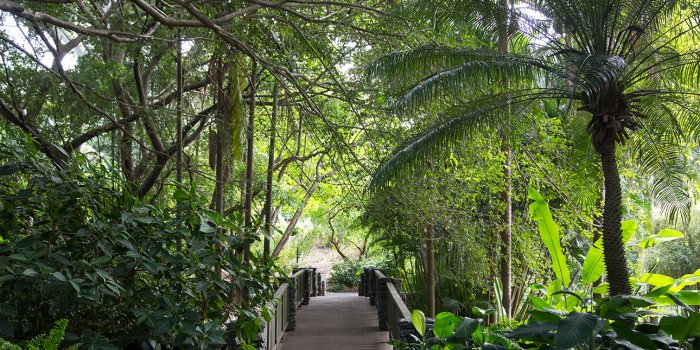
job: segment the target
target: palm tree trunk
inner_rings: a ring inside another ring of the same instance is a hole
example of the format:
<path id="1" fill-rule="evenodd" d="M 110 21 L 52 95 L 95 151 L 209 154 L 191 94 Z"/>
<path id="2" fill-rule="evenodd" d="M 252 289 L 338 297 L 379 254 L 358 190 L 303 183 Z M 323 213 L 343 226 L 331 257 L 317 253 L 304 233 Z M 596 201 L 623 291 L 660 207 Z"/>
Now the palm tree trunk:
<path id="1" fill-rule="evenodd" d="M 614 133 L 608 128 L 604 141 L 595 148 L 600 155 L 604 177 L 605 195 L 605 201 L 603 213 L 603 252 L 608 280 L 610 284 L 610 295 L 631 294 L 631 289 L 625 253 L 622 242 L 621 217 L 621 187 L 615 152 L 616 148 Z"/>

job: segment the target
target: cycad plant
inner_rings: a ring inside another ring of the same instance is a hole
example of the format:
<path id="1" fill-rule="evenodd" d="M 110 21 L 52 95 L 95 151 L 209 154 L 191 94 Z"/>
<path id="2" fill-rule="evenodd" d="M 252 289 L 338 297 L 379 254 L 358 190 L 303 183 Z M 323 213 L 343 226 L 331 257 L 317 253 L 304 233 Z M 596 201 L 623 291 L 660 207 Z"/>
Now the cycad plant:
<path id="1" fill-rule="evenodd" d="M 534 1 L 519 10 L 508 9 L 486 0 L 443 0 L 435 3 L 445 7 L 444 1 L 466 7 L 477 2 L 483 11 L 463 14 L 471 23 L 492 24 L 485 17 L 509 16 L 514 24 L 508 31 L 514 42 L 528 45 L 507 53 L 486 49 L 468 49 L 431 45 L 384 56 L 369 68 L 371 76 L 406 88 L 397 100 L 399 108 L 417 113 L 426 107 L 444 110 L 441 121 L 410 140 L 379 168 L 372 181 L 372 186 L 380 186 L 420 165 L 416 160 L 431 158 L 436 152 L 448 150 L 477 130 L 506 125 L 511 119 L 524 118 L 532 106 L 551 102 L 567 104 L 575 118 L 586 118 L 588 132 L 593 148 L 599 157 L 604 180 L 605 197 L 602 234 L 606 269 L 612 295 L 631 294 L 627 264 L 621 240 L 621 186 L 616 155 L 619 147 L 627 142 L 639 159 L 642 168 L 654 182 L 653 195 L 671 216 L 686 213 L 688 205 L 683 169 L 684 159 L 681 147 L 688 135 L 695 137 L 700 131 L 700 111 L 696 106 L 695 89 L 700 79 L 700 55 L 689 44 L 700 26 L 692 10 L 676 1 L 648 0 L 566 0 Z M 452 11 L 448 17 L 459 15 Z"/>

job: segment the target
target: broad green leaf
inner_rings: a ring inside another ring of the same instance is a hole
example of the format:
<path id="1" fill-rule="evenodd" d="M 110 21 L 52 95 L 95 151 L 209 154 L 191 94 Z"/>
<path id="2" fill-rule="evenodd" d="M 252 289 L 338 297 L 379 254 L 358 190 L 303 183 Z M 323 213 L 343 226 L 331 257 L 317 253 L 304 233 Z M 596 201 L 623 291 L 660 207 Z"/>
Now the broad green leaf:
<path id="1" fill-rule="evenodd" d="M 552 267 L 557 278 L 562 282 L 564 287 L 568 287 L 570 283 L 570 273 L 567 266 L 565 257 L 562 250 L 560 240 L 559 228 L 553 219 L 547 202 L 534 188 L 528 188 L 528 196 L 532 201 L 529 207 L 531 218 L 538 222 L 540 236 L 548 250 L 552 260 Z"/>
<path id="2" fill-rule="evenodd" d="M 439 338 L 445 338 L 452 334 L 454 330 L 457 325 L 461 320 L 461 318 L 449 312 L 442 312 L 435 316 L 433 331 L 434 335 Z"/>
<path id="3" fill-rule="evenodd" d="M 650 339 L 648 335 L 634 330 L 625 324 L 618 321 L 614 321 L 611 325 L 617 334 L 617 336 L 622 338 L 639 347 L 649 350 L 656 350 L 657 348 L 654 342 Z"/>
<path id="4" fill-rule="evenodd" d="M 62 282 L 66 282 L 67 280 L 65 276 L 65 275 L 58 271 L 55 271 L 53 275 L 56 279 Z"/>
<path id="5" fill-rule="evenodd" d="M 670 288 L 668 285 L 667 288 L 660 288 L 649 293 L 644 297 L 654 301 L 656 305 L 662 306 L 671 305 L 676 305 L 676 303 L 673 299 L 669 298 L 666 294 Z M 696 306 L 700 305 L 700 291 L 696 290 L 681 290 L 673 294 L 681 301 L 687 305 L 692 306 Z"/>
<path id="6" fill-rule="evenodd" d="M 415 328 L 421 336 L 425 336 L 426 328 L 426 323 L 425 314 L 420 310 L 415 310 L 412 312 L 411 319 L 412 323 Z"/>
<path id="7" fill-rule="evenodd" d="M 542 322 L 558 324 L 561 320 L 561 316 L 553 310 L 529 310 L 530 319 L 538 322 Z"/>
<path id="8" fill-rule="evenodd" d="M 511 332 L 511 336 L 517 339 L 526 338 L 539 337 L 546 333 L 553 331 L 557 328 L 557 323 L 545 322 L 533 322 L 520 326 Z"/>
<path id="9" fill-rule="evenodd" d="M 593 288 L 592 292 L 598 294 L 603 295 L 607 295 L 609 291 L 609 283 L 605 282 Z"/>
<path id="10" fill-rule="evenodd" d="M 582 283 L 585 285 L 591 285 L 602 276 L 604 269 L 604 265 L 602 245 L 602 238 L 599 238 L 593 245 L 589 250 L 584 260 L 582 268 Z"/>
<path id="11" fill-rule="evenodd" d="M 648 237 L 639 242 L 637 245 L 638 246 L 644 249 L 651 247 L 659 243 L 666 242 L 678 239 L 684 237 L 682 233 L 678 231 L 670 229 L 663 229 L 656 234 Z"/>
<path id="12" fill-rule="evenodd" d="M 594 331 L 598 322 L 598 317 L 594 314 L 586 313 L 573 312 L 559 322 L 558 330 L 554 338 L 555 345 L 559 348 L 571 348 L 584 342 L 594 336 Z"/>
<path id="13" fill-rule="evenodd" d="M 655 287 L 670 285 L 674 283 L 675 279 L 666 275 L 649 273 L 645 273 L 639 278 L 639 282 L 645 284 L 651 285 Z"/>
<path id="14" fill-rule="evenodd" d="M 199 231 L 203 233 L 211 233 L 216 232 L 216 226 L 212 223 L 210 218 L 206 216 L 200 216 L 200 224 Z"/>
<path id="15" fill-rule="evenodd" d="M 667 316 L 662 318 L 659 323 L 662 330 L 673 336 L 673 338 L 681 342 L 690 337 L 695 337 L 700 336 L 700 313 L 695 312 L 691 312 L 688 317 L 676 316 Z"/>
<path id="16" fill-rule="evenodd" d="M 693 273 L 684 275 L 677 279 L 675 281 L 673 285 L 669 291 L 674 293 L 680 291 L 685 287 L 694 285 L 700 282 L 700 268 Z"/>
<path id="17" fill-rule="evenodd" d="M 544 299 L 540 297 L 533 295 L 529 295 L 527 296 L 530 301 L 531 305 L 537 309 L 553 308 L 552 307 L 552 305 L 551 305 Z"/>
<path id="18" fill-rule="evenodd" d="M 465 342 L 470 338 L 472 333 L 479 327 L 480 323 L 478 320 L 473 319 L 466 317 L 464 317 L 454 331 L 454 334 L 446 339 L 447 343 L 461 344 Z"/>
<path id="19" fill-rule="evenodd" d="M 481 345 L 484 344 L 485 340 L 484 330 L 481 324 L 479 323 L 476 328 L 472 333 L 471 335 L 472 339 L 477 345 Z"/>
<path id="20" fill-rule="evenodd" d="M 632 220 L 626 220 L 621 223 L 622 237 L 622 241 L 623 245 L 627 243 L 634 235 L 637 229 L 638 225 L 636 221 Z"/>

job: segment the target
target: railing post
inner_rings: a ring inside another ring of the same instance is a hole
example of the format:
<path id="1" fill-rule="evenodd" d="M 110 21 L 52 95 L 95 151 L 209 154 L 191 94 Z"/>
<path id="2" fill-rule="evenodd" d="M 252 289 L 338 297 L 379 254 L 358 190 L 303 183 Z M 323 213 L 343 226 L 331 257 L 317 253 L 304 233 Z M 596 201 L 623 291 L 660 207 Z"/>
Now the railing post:
<path id="1" fill-rule="evenodd" d="M 376 300 L 378 320 L 380 330 L 388 330 L 387 317 L 387 305 L 388 293 L 387 284 L 388 278 L 384 277 L 377 278 L 376 291 Z"/>
<path id="2" fill-rule="evenodd" d="M 361 296 L 366 296 L 365 289 L 364 290 L 367 267 L 363 267 L 362 271 L 360 275 L 360 279 L 358 289 L 358 295 Z"/>
<path id="3" fill-rule="evenodd" d="M 360 272 L 360 277 L 358 283 L 358 296 L 363 296 L 363 285 L 364 267 L 361 274 Z"/>
<path id="4" fill-rule="evenodd" d="M 302 304 L 303 305 L 308 305 L 310 301 L 311 293 L 311 277 L 310 279 L 311 274 L 311 270 L 310 268 L 306 268 L 304 274 L 304 298 Z"/>
<path id="5" fill-rule="evenodd" d="M 288 323 L 285 331 L 291 331 L 295 330 L 296 326 L 297 302 L 297 292 L 296 279 L 293 284 L 289 284 L 287 292 L 288 298 L 287 302 L 288 310 Z"/>
<path id="6" fill-rule="evenodd" d="M 321 296 L 323 295 L 322 292 L 321 279 L 321 275 L 319 271 L 318 273 L 317 271 L 316 276 L 317 295 L 317 296 Z"/>
<path id="7" fill-rule="evenodd" d="M 370 305 L 376 305 L 376 291 L 377 281 L 376 270 L 377 269 L 373 268 L 370 270 L 369 281 L 369 288 L 370 286 L 369 299 Z"/>
<path id="8" fill-rule="evenodd" d="M 317 296 L 316 274 L 316 268 L 311 268 L 310 274 L 311 286 L 311 296 L 313 297 Z"/>
<path id="9" fill-rule="evenodd" d="M 364 282 L 365 272 L 365 268 L 364 266 L 360 274 L 360 279 L 358 287 L 358 295 L 360 296 L 364 296 Z"/>

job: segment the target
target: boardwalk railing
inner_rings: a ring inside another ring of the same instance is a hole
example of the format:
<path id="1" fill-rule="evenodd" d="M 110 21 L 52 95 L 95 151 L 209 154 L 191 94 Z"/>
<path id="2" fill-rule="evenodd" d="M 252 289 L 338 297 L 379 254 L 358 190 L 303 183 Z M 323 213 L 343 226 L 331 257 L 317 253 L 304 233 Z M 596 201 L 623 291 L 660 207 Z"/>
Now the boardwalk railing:
<path id="1" fill-rule="evenodd" d="M 311 297 L 320 296 L 325 295 L 325 281 L 322 281 L 320 274 L 316 272 L 316 268 L 295 268 L 288 281 L 282 281 L 275 293 L 274 300 L 268 303 L 267 307 L 271 312 L 271 317 L 265 326 L 258 349 L 273 350 L 277 349 L 281 341 L 285 331 L 293 331 L 296 327 L 296 316 L 298 309 L 304 305 L 308 305 Z"/>
<path id="2" fill-rule="evenodd" d="M 411 314 L 405 303 L 405 296 L 401 291 L 401 279 L 390 278 L 386 276 L 384 272 L 374 267 L 365 267 L 361 276 L 358 295 L 368 297 L 371 305 L 376 305 L 377 309 L 379 328 L 382 330 L 388 330 L 391 339 L 395 339 L 404 342 L 410 342 L 414 339 L 410 335 L 419 335 L 411 323 Z"/>

